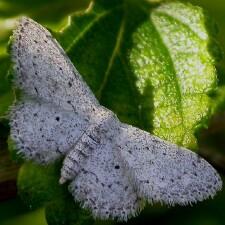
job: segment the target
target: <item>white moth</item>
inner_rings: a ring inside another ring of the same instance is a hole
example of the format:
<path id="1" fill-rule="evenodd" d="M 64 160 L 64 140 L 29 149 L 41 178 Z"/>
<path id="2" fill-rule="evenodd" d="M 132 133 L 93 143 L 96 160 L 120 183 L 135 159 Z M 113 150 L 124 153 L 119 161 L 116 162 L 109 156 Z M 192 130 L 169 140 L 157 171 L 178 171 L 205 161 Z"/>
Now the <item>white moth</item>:
<path id="1" fill-rule="evenodd" d="M 22 18 L 14 32 L 11 49 L 15 72 L 15 84 L 24 94 L 22 99 L 12 109 L 10 118 L 11 128 L 11 137 L 16 144 L 19 152 L 23 154 L 25 158 L 43 164 L 50 163 L 60 157 L 65 156 L 61 172 L 60 184 L 70 180 L 69 189 L 75 200 L 80 202 L 83 207 L 90 209 L 93 215 L 102 219 L 111 218 L 121 220 L 125 220 L 137 214 L 144 206 L 145 202 L 159 202 L 171 205 L 183 205 L 203 200 L 214 195 L 222 186 L 221 178 L 212 166 L 193 152 L 162 140 L 142 130 L 120 122 L 114 113 L 100 105 L 93 94 L 58 43 L 45 28 L 28 18 Z"/>

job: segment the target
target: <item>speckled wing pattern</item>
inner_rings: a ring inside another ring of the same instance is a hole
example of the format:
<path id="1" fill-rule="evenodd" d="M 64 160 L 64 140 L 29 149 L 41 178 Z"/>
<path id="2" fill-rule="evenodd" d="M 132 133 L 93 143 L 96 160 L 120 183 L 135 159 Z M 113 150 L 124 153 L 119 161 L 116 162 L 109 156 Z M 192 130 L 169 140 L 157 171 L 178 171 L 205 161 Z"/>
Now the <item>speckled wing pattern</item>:
<path id="1" fill-rule="evenodd" d="M 80 115 L 74 116 L 71 112 L 63 111 L 58 107 L 54 105 L 50 105 L 39 101 L 24 99 L 24 100 L 16 104 L 13 108 L 11 112 L 11 136 L 14 141 L 19 149 L 19 152 L 27 158 L 27 159 L 36 161 L 42 164 L 52 162 L 56 159 L 65 154 L 71 149 L 78 140 L 80 136 L 88 126 L 88 123 L 82 118 L 78 116 Z"/>
<path id="2" fill-rule="evenodd" d="M 14 69 L 16 73 L 15 82 L 16 86 L 24 92 L 28 96 L 40 99 L 43 101 L 59 106 L 62 110 L 73 111 L 88 118 L 99 104 L 89 88 L 84 82 L 82 78 L 69 59 L 62 48 L 46 29 L 39 24 L 27 18 L 22 18 L 12 36 L 12 59 L 14 63 Z"/>
<path id="3" fill-rule="evenodd" d="M 75 200 L 80 202 L 83 207 L 91 210 L 93 216 L 103 219 L 111 218 L 121 220 L 125 220 L 137 214 L 144 206 L 146 202 L 159 202 L 171 205 L 178 204 L 182 205 L 202 200 L 214 195 L 217 190 L 221 189 L 222 183 L 218 173 L 205 161 L 192 152 L 162 140 L 134 127 L 121 123 L 113 113 L 100 105 L 61 47 L 46 29 L 32 20 L 22 17 L 13 35 L 11 48 L 15 74 L 15 86 L 22 91 L 23 97 L 12 108 L 10 116 L 11 132 L 11 138 L 15 142 L 19 152 L 26 158 L 44 164 L 52 162 L 61 156 L 65 157 L 62 165 L 60 183 L 70 182 L 69 189 Z"/>
<path id="4" fill-rule="evenodd" d="M 154 136 L 151 136 L 146 132 L 134 127 L 125 124 L 121 127 L 121 131 L 116 142 L 120 150 L 121 156 L 129 174 L 133 181 L 139 197 L 145 199 L 149 202 L 158 202 L 165 203 L 169 205 L 176 205 L 174 204 L 184 205 L 203 200 L 209 196 L 213 197 L 218 190 L 222 187 L 222 182 L 216 170 L 201 157 L 189 150 L 177 146 L 177 145 L 166 142 Z"/>
<path id="5" fill-rule="evenodd" d="M 90 209 L 95 217 L 99 217 L 103 219 L 112 218 L 116 218 L 119 220 L 126 220 L 130 217 L 135 215 L 143 208 L 144 204 L 143 200 L 137 195 L 135 188 L 130 180 L 130 177 L 126 175 L 126 169 L 121 162 L 120 155 L 115 147 L 117 136 L 120 131 L 120 123 L 111 111 L 105 111 L 99 118 L 99 122 L 89 127 L 85 134 L 80 141 L 79 145 L 66 156 L 62 170 L 61 181 L 64 182 L 67 180 L 73 180 L 69 187 L 70 192 L 71 192 L 76 200 L 80 201 L 84 207 Z"/>

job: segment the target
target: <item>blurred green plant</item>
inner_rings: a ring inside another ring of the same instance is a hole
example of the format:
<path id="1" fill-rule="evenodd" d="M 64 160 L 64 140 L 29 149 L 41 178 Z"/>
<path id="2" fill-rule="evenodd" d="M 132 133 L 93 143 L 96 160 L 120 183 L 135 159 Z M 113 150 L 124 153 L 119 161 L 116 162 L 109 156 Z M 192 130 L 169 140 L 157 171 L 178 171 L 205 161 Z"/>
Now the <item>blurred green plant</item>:
<path id="1" fill-rule="evenodd" d="M 25 15 L 30 16 L 34 19 L 46 25 L 50 28 L 58 29 L 63 25 L 63 21 L 65 16 L 73 12 L 73 11 L 82 9 L 88 5 L 89 0 L 76 1 L 64 0 L 65 1 L 57 0 L 47 0 L 49 1 L 41 0 L 34 0 L 31 2 L 27 0 L 9 0 L 11 1 L 5 0 L 1 0 L 0 3 L 0 54 L 6 54 L 6 44 L 11 33 L 11 30 L 16 26 L 16 21 L 20 16 Z"/>
<path id="2" fill-rule="evenodd" d="M 9 30 L 14 26 L 14 19 L 9 19 L 25 14 L 57 31 L 52 32 L 102 104 L 115 112 L 122 121 L 134 125 L 151 132 L 162 138 L 186 147 L 197 149 L 196 133 L 203 127 L 207 127 L 209 118 L 219 110 L 223 110 L 225 95 L 225 89 L 223 85 L 223 74 L 218 76 L 220 88 L 218 88 L 216 67 L 218 67 L 221 53 L 216 40 L 217 36 L 216 25 L 201 8 L 185 3 L 177 2 L 173 3 L 149 1 L 125 0 L 97 0 L 88 5 L 87 9 L 74 14 L 65 20 L 65 16 L 80 7 L 87 5 L 88 1 L 84 1 L 78 7 L 78 2 L 64 1 L 41 1 L 35 0 L 31 6 L 27 0 L 11 1 L 4 1 L 0 2 L 0 11 L 4 21 L 9 23 L 6 30 L 4 38 L 0 39 L 0 49 L 5 48 Z M 33 209 L 45 205 L 46 217 L 48 224 L 105 224 L 101 221 L 96 221 L 84 210 L 74 203 L 67 191 L 66 186 L 59 186 L 58 182 L 61 162 L 44 167 L 28 162 L 21 167 L 18 179 L 18 189 L 21 197 L 27 205 Z M 9 56 L 2 50 L 2 56 L 0 60 L 0 118 L 4 116 L 15 98 L 12 89 L 10 63 Z M 69 21 L 65 28 L 58 31 L 65 21 Z M 9 148 L 14 152 L 12 143 Z M 116 223 L 107 221 L 106 223 Z"/>
<path id="3" fill-rule="evenodd" d="M 14 95 L 11 86 L 10 60 L 8 56 L 4 55 L 0 56 L 0 68 L 1 66 L 0 73 L 0 119 L 4 117 L 4 116 L 8 110 L 9 107 L 12 103 L 14 99 Z"/>

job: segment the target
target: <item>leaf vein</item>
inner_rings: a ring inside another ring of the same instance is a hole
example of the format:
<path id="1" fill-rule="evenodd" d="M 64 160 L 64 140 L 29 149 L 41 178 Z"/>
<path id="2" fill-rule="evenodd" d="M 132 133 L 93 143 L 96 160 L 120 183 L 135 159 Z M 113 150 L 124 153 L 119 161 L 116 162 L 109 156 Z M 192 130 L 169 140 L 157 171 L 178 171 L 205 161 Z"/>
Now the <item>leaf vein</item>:
<path id="1" fill-rule="evenodd" d="M 187 23 L 185 23 L 177 18 L 165 12 L 161 12 L 160 11 L 156 12 L 157 14 L 157 15 L 161 16 L 166 17 L 171 20 L 181 25 L 187 29 L 192 33 L 192 35 L 196 36 L 199 40 L 203 41 L 207 41 L 206 40 L 200 37 L 198 33 L 193 30 Z"/>
<path id="2" fill-rule="evenodd" d="M 106 11 L 102 12 L 104 13 L 96 14 L 96 18 L 91 21 L 77 36 L 65 50 L 68 53 L 79 40 L 82 39 L 85 34 L 97 23 L 103 18 L 108 15 L 114 12 L 114 10 L 118 9 L 120 7 L 116 7 L 111 10 Z"/>
<path id="3" fill-rule="evenodd" d="M 117 36 L 116 42 L 110 58 L 109 61 L 108 65 L 103 77 L 103 82 L 101 84 L 97 93 L 98 99 L 100 100 L 101 98 L 104 87 L 105 87 L 108 80 L 109 75 L 114 62 L 115 58 L 119 51 L 120 46 L 122 42 L 124 30 L 125 28 L 125 21 L 126 21 L 125 17 L 124 17 L 121 22 Z"/>

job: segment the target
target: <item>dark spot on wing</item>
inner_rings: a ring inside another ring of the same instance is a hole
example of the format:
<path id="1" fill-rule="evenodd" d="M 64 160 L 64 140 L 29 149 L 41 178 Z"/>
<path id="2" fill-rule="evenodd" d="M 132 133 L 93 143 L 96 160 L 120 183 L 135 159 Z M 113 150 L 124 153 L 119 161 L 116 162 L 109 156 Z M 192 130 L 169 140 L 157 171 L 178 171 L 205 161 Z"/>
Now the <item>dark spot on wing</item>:
<path id="1" fill-rule="evenodd" d="M 24 21 L 24 26 L 26 26 L 30 23 L 27 21 L 25 23 Z"/>
<path id="2" fill-rule="evenodd" d="M 36 87 L 34 87 L 36 93 L 38 94 L 38 91 Z"/>

